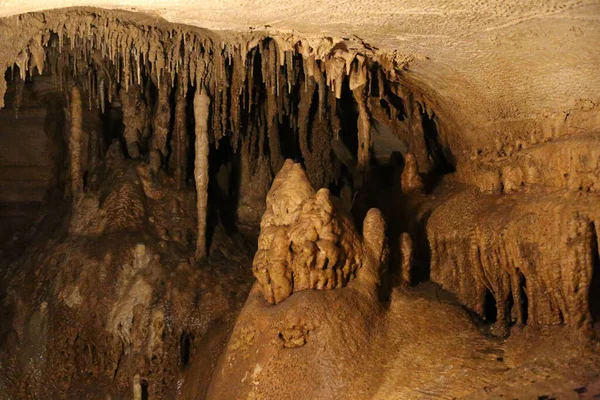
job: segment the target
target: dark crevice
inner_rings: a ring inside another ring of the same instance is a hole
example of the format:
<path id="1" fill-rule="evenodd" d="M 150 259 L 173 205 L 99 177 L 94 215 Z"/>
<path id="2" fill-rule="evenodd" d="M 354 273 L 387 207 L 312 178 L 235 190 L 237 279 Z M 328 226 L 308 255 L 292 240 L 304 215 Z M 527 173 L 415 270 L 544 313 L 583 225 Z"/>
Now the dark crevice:
<path id="1" fill-rule="evenodd" d="M 425 137 L 425 141 L 428 152 L 432 159 L 434 164 L 434 168 L 433 172 L 442 175 L 455 172 L 455 160 L 450 149 L 442 144 L 435 119 L 435 114 L 430 117 L 427 113 L 421 112 L 423 129 Z"/>
<path id="2" fill-rule="evenodd" d="M 519 288 L 521 299 L 521 304 L 519 305 L 521 309 L 522 321 L 523 324 L 527 324 L 528 318 L 528 307 L 527 286 L 527 282 L 525 276 L 521 273 L 519 273 L 520 280 Z"/>
<path id="3" fill-rule="evenodd" d="M 180 360 L 182 367 L 186 367 L 189 363 L 191 354 L 191 342 L 192 340 L 189 333 L 182 333 L 180 340 Z"/>
<path id="4" fill-rule="evenodd" d="M 141 392 L 142 400 L 148 400 L 149 398 L 148 387 L 148 383 L 146 380 L 142 380 L 141 383 Z"/>
<path id="5" fill-rule="evenodd" d="M 497 306 L 495 297 L 489 289 L 487 289 L 485 294 L 484 303 L 484 312 L 483 316 L 485 321 L 489 323 L 493 323 L 497 321 Z"/>

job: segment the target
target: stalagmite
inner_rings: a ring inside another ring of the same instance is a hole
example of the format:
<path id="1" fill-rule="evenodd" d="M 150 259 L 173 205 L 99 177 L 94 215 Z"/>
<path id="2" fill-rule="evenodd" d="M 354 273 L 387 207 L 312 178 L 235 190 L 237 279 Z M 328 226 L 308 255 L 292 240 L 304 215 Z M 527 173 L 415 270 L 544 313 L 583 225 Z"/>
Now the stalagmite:
<path id="1" fill-rule="evenodd" d="M 136 374 L 133 379 L 132 387 L 133 389 L 133 400 L 142 400 L 143 396 L 142 395 L 142 390 L 141 379 L 139 374 Z"/>
<path id="2" fill-rule="evenodd" d="M 197 219 L 198 225 L 196 249 L 196 258 L 201 259 L 207 257 L 206 240 L 206 225 L 207 215 L 209 172 L 208 158 L 209 150 L 208 125 L 209 121 L 210 97 L 208 96 L 206 87 L 198 87 L 194 99 L 195 137 L 195 151 L 194 176 L 196 185 L 197 201 Z"/>
<path id="3" fill-rule="evenodd" d="M 288 158 L 274 180 L 266 199 L 267 209 L 262 218 L 258 247 L 253 263 L 253 272 L 258 281 L 264 298 L 270 303 L 275 304 L 284 300 L 296 292 L 307 290 L 329 290 L 344 287 L 364 269 L 363 276 L 377 281 L 380 266 L 385 263 L 387 252 L 385 237 L 385 223 L 379 210 L 371 208 L 365 217 L 362 238 L 356 229 L 351 217 L 327 189 L 314 190 L 301 166 Z"/>
<path id="4" fill-rule="evenodd" d="M 76 200 L 80 197 L 83 191 L 83 177 L 81 165 L 81 150 L 82 128 L 82 107 L 81 94 L 79 89 L 77 86 L 73 86 L 71 93 L 71 130 L 69 140 L 69 149 L 71 161 L 70 163 L 71 189 L 72 195 Z"/>
<path id="5" fill-rule="evenodd" d="M 407 153 L 405 156 L 405 165 L 401 177 L 401 185 L 403 193 L 414 192 L 421 192 L 423 189 L 423 183 L 420 176 L 418 168 L 417 161 L 415 157 L 412 153 Z"/>
<path id="6" fill-rule="evenodd" d="M 403 232 L 400 236 L 401 267 L 401 272 L 402 280 L 405 284 L 410 285 L 411 283 L 411 271 L 413 260 L 413 241 L 411 236 L 409 233 Z"/>
<path id="7" fill-rule="evenodd" d="M 366 84 L 353 90 L 354 97 L 358 105 L 358 156 L 357 169 L 365 174 L 368 172 L 371 140 L 370 133 L 370 116 L 367 107 L 366 96 L 367 98 L 366 89 Z"/>

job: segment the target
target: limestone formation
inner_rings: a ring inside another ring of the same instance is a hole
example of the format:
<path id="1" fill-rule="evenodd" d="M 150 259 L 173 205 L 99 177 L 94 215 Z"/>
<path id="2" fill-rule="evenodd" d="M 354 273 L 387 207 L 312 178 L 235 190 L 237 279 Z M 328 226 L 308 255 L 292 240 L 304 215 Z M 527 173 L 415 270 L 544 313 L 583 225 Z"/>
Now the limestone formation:
<path id="1" fill-rule="evenodd" d="M 463 303 L 485 318 L 496 320 L 497 333 L 506 334 L 511 323 L 545 326 L 565 323 L 573 328 L 588 328 L 593 322 L 594 293 L 591 289 L 593 276 L 598 267 L 598 199 L 596 194 L 577 195 L 560 193 L 528 194 L 524 199 L 526 204 L 517 204 L 517 198 L 496 198 L 496 206 L 492 210 L 486 196 L 471 189 L 453 195 L 432 213 L 427 230 L 431 251 L 431 278 L 456 294 Z M 451 221 L 445 218 L 446 213 L 456 216 Z"/>
<path id="2" fill-rule="evenodd" d="M 79 89 L 77 86 L 73 86 L 71 93 L 71 127 L 69 139 L 70 166 L 71 176 L 71 189 L 72 195 L 75 199 L 79 199 L 81 197 L 83 190 L 83 176 L 81 156 L 81 140 L 83 135 L 82 130 L 82 111 L 81 94 Z"/>
<path id="3" fill-rule="evenodd" d="M 411 270 L 413 266 L 414 258 L 414 245 L 411 235 L 403 231 L 400 236 L 400 242 L 399 246 L 401 254 L 401 271 L 402 279 L 405 284 L 410 285 L 412 281 Z"/>
<path id="4" fill-rule="evenodd" d="M 153 128 L 152 147 L 157 150 L 163 163 L 166 159 L 167 155 L 167 148 L 171 117 L 171 110 L 169 102 L 170 92 L 170 82 L 168 82 L 166 76 L 164 76 L 158 80 L 157 97 L 154 111 Z"/>
<path id="5" fill-rule="evenodd" d="M 195 151 L 194 176 L 196 185 L 197 207 L 197 218 L 198 224 L 196 250 L 196 256 L 199 260 L 207 256 L 206 242 L 206 225 L 208 198 L 208 186 L 209 182 L 208 167 L 208 154 L 209 150 L 208 135 L 208 126 L 210 99 L 205 88 L 198 88 L 195 95 L 194 100 L 195 134 L 196 138 L 195 143 Z"/>
<path id="6" fill-rule="evenodd" d="M 417 163 L 415 156 L 411 153 L 407 153 L 405 156 L 405 163 L 403 171 L 401 177 L 401 188 L 404 193 L 415 192 L 421 192 L 423 189 L 423 183 L 419 171 Z"/>
<path id="7" fill-rule="evenodd" d="M 178 189 L 183 189 L 186 183 L 187 165 L 187 160 L 188 140 L 186 118 L 186 102 L 184 90 L 178 84 L 175 95 L 175 104 L 173 134 L 173 149 L 172 162 L 176 184 Z"/>
<path id="8" fill-rule="evenodd" d="M 369 114 L 366 103 L 366 96 L 365 91 L 366 89 L 363 85 L 353 90 L 353 94 L 358 106 L 358 162 L 357 166 L 358 170 L 364 173 L 368 171 L 370 156 L 371 141 L 370 132 L 371 127 Z"/>
<path id="9" fill-rule="evenodd" d="M 600 90 L 597 15 L 595 2 L 560 1 L 528 2 L 437 0 L 415 5 L 333 0 L 324 7 L 313 1 L 204 2 L 198 7 L 187 1 L 141 3 L 133 0 L 91 8 L 57 9 L 12 16 L 33 1 L 0 2 L 0 312 L 0 399 L 287 399 L 574 398 L 599 396 L 600 354 L 596 341 L 600 336 Z M 59 0 L 49 0 L 42 7 L 55 7 Z"/>
<path id="10" fill-rule="evenodd" d="M 120 92 L 120 101 L 121 99 L 125 127 L 124 136 L 126 143 L 129 157 L 136 159 L 140 157 L 140 143 L 145 130 L 147 114 L 147 108 L 146 104 L 141 97 L 143 91 L 137 84 L 126 89 L 122 88 Z"/>
<path id="11" fill-rule="evenodd" d="M 253 271 L 260 285 L 265 299 L 271 303 L 279 303 L 295 292 L 309 289 L 326 290 L 344 287 L 368 261 L 369 254 L 365 254 L 365 248 L 373 249 L 378 263 L 383 262 L 385 230 L 374 221 L 382 221 L 381 214 L 369 214 L 365 220 L 364 239 L 357 233 L 350 217 L 338 201 L 324 188 L 315 193 L 302 167 L 291 160 L 286 160 L 285 164 L 274 180 L 271 189 L 267 195 L 267 209 L 261 222 L 261 233 L 259 237 L 259 248 L 253 261 Z"/>

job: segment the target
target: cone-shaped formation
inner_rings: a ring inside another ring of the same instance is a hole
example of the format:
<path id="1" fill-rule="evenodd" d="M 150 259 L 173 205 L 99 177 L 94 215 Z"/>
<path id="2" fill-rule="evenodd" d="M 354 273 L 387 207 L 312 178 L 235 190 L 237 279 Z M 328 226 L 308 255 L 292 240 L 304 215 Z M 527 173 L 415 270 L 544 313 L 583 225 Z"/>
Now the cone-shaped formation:
<path id="1" fill-rule="evenodd" d="M 414 191 L 419 192 L 423 191 L 423 184 L 418 168 L 417 161 L 415 157 L 412 153 L 407 153 L 405 157 L 405 165 L 401 177 L 401 187 L 403 192 L 406 193 Z"/>
<path id="2" fill-rule="evenodd" d="M 380 211 L 371 210 L 365 219 L 364 239 L 357 233 L 351 218 L 336 199 L 332 197 L 327 189 L 321 189 L 316 194 L 300 165 L 288 159 L 275 179 L 267 197 L 267 210 L 263 217 L 259 239 L 259 247 L 253 263 L 253 271 L 258 280 L 265 299 L 271 303 L 278 303 L 284 300 L 294 292 L 310 289 L 326 290 L 343 287 L 354 277 L 363 266 L 373 260 L 377 263 L 385 262 L 385 227 Z"/>

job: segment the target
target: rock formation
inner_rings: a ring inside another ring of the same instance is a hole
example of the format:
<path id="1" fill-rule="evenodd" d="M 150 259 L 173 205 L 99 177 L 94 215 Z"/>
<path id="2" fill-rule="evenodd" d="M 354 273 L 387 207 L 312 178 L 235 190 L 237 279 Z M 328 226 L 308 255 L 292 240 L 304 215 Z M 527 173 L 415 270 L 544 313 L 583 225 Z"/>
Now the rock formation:
<path id="1" fill-rule="evenodd" d="M 356 231 L 350 216 L 338 200 L 333 198 L 328 189 L 321 189 L 315 193 L 301 165 L 287 159 L 281 170 L 275 178 L 266 199 L 267 209 L 261 221 L 261 232 L 259 238 L 259 247 L 253 262 L 253 272 L 259 283 L 265 299 L 271 303 L 280 303 L 295 292 L 309 289 L 326 290 L 344 287 L 363 268 L 379 270 L 371 266 L 364 266 L 370 262 L 383 262 L 386 250 L 384 245 L 385 231 L 384 223 L 380 214 L 374 210 L 367 215 L 362 239 Z"/>
<path id="2" fill-rule="evenodd" d="M 545 326 L 565 323 L 574 328 L 583 327 L 588 328 L 593 322 L 590 305 L 593 304 L 592 277 L 598 261 L 598 198 L 596 194 L 584 193 L 536 192 L 515 196 L 498 195 L 494 197 L 495 207 L 490 209 L 490 199 L 471 189 L 454 194 L 432 212 L 427 229 L 431 252 L 431 278 L 458 295 L 459 300 L 484 317 L 496 321 L 496 331 L 505 334 L 510 323 Z M 450 220 L 444 216 L 449 213 L 456 217 Z"/>
<path id="3" fill-rule="evenodd" d="M 0 239 L 0 398 L 305 399 L 558 398 L 599 395 L 600 279 L 600 230 L 600 88 L 596 5 L 586 2 L 479 2 L 468 7 L 458 0 L 436 0 L 416 8 L 405 4 L 368 3 L 333 1 L 325 8 L 293 1 L 284 7 L 274 1 L 205 3 L 191 10 L 191 2 L 170 2 L 163 8 L 151 1 L 134 11 L 84 8 L 63 9 L 11 15 L 19 7 L 29 7 L 30 0 L 0 6 Z M 118 7 L 140 6 L 139 0 L 124 0 Z"/>
<path id="4" fill-rule="evenodd" d="M 79 89 L 77 86 L 73 86 L 71 93 L 71 127 L 69 140 L 69 144 L 71 179 L 71 191 L 72 195 L 76 200 L 81 197 L 83 190 L 83 179 L 81 155 L 82 148 L 81 143 L 83 134 L 82 131 L 82 113 L 81 94 Z"/>
<path id="5" fill-rule="evenodd" d="M 414 260 L 414 245 L 411 235 L 403 231 L 400 236 L 400 242 L 399 246 L 401 254 L 401 273 L 402 279 L 404 283 L 410 285 L 412 281 L 411 270 L 413 266 Z"/>
<path id="6" fill-rule="evenodd" d="M 208 165 L 208 154 L 209 150 L 208 129 L 210 98 L 206 92 L 206 88 L 199 87 L 196 92 L 194 99 L 195 135 L 196 136 L 195 145 L 194 176 L 196 185 L 197 199 L 197 216 L 198 224 L 196 250 L 196 257 L 200 259 L 206 257 L 206 220 L 208 200 L 208 186 L 209 182 Z"/>
<path id="7" fill-rule="evenodd" d="M 419 192 L 423 190 L 423 183 L 421 177 L 419 173 L 417 162 L 415 156 L 411 153 L 407 153 L 405 157 L 405 165 L 401 177 L 401 187 L 403 192 L 407 193 L 413 191 Z"/>
<path id="8" fill-rule="evenodd" d="M 120 98 L 122 106 L 125 126 L 124 135 L 127 147 L 128 156 L 134 159 L 140 158 L 140 143 L 145 130 L 147 114 L 146 109 L 146 103 L 141 99 L 142 91 L 140 87 L 136 85 L 135 86 L 121 89 Z"/>

